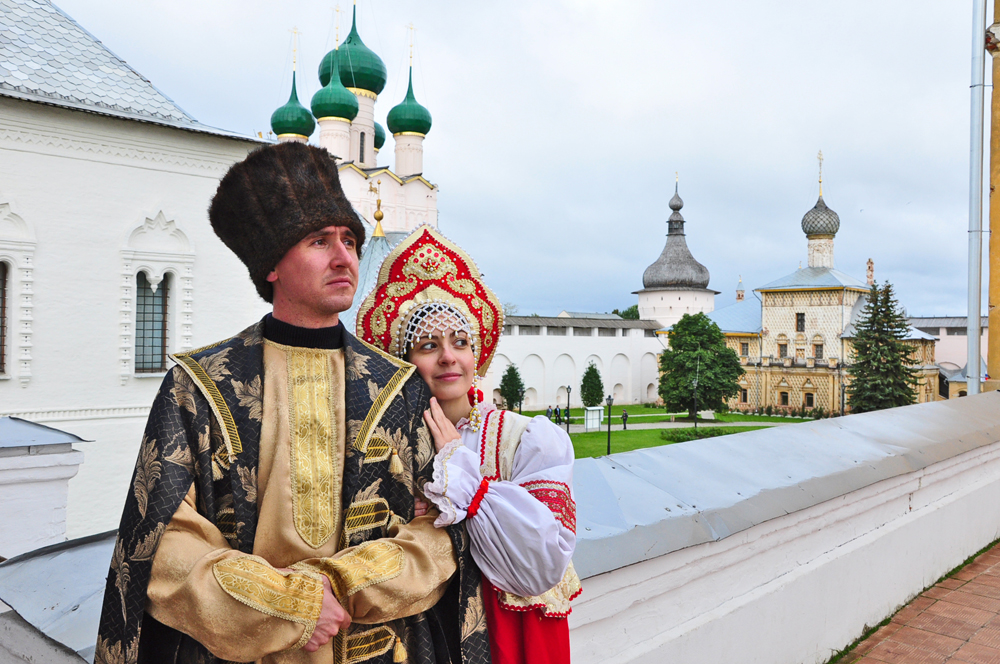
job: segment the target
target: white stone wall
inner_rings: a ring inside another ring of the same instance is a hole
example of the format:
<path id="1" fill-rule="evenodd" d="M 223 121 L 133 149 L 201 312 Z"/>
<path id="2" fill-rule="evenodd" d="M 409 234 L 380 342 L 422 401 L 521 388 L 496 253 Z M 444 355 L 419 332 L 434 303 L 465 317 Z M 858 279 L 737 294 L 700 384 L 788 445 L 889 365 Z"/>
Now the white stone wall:
<path id="1" fill-rule="evenodd" d="M 685 314 L 708 313 L 714 311 L 714 292 L 706 290 L 643 290 L 638 293 L 638 307 L 640 319 L 645 320 L 656 320 L 665 328 L 673 325 Z"/>
<path id="2" fill-rule="evenodd" d="M 374 215 L 377 197 L 375 192 L 371 191 L 371 185 L 381 189 L 381 208 L 384 214 L 382 225 L 385 232 L 410 231 L 424 223 L 437 227 L 437 188 L 422 178 L 402 179 L 387 169 L 368 174 L 349 165 L 340 170 L 341 183 L 348 199 L 359 213 L 371 224 L 375 224 Z"/>
<path id="3" fill-rule="evenodd" d="M 642 329 L 615 330 L 619 335 L 624 332 L 625 336 L 607 337 L 597 336 L 596 328 L 582 328 L 592 332 L 587 336 L 575 336 L 572 328 L 567 331 L 567 336 L 548 336 L 546 327 L 542 327 L 539 335 L 520 335 L 519 326 L 512 326 L 512 334 L 504 334 L 482 387 L 487 399 L 499 399 L 498 389 L 501 378 L 508 365 L 514 363 L 518 368 L 526 389 L 524 408 L 544 409 L 548 406 L 566 407 L 566 385 L 572 386 L 570 407 L 581 408 L 580 383 L 584 371 L 592 360 L 597 367 L 603 380 L 605 394 L 613 394 L 616 403 L 632 404 L 654 402 L 658 399 L 658 357 L 664 348 L 662 339 L 646 337 Z"/>
<path id="4" fill-rule="evenodd" d="M 135 272 L 144 268 L 152 277 L 171 272 L 168 345 L 170 353 L 231 337 L 270 309 L 256 294 L 245 268 L 211 231 L 206 210 L 223 173 L 257 144 L 247 142 L 0 98 L 0 260 L 14 261 L 10 346 L 16 360 L 0 380 L 0 412 L 50 424 L 95 441 L 78 446 L 87 459 L 69 485 L 68 536 L 75 537 L 117 527 L 148 409 L 163 375 L 137 375 L 131 370 Z"/>

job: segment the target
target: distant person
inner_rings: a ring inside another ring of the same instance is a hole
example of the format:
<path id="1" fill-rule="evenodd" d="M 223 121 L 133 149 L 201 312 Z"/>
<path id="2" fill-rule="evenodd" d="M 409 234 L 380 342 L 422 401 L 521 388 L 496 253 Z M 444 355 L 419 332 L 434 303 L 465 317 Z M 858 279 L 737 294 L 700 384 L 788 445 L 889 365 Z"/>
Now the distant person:
<path id="1" fill-rule="evenodd" d="M 627 430 L 627 425 L 628 415 L 627 411 L 624 407 L 622 410 L 621 417 L 623 425 L 623 430 Z"/>
<path id="2" fill-rule="evenodd" d="M 552 420 L 553 416 L 553 409 L 550 405 L 547 409 L 546 413 L 546 417 L 550 420 Z"/>
<path id="3" fill-rule="evenodd" d="M 557 424 L 561 423 L 561 411 L 558 404 L 554 410 L 555 421 Z"/>

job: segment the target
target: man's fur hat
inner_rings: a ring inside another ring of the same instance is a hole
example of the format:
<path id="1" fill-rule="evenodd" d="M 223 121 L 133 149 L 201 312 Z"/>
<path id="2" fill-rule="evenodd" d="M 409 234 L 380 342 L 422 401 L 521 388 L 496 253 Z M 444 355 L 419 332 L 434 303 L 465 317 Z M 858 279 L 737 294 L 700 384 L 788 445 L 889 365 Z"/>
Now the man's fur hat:
<path id="1" fill-rule="evenodd" d="M 222 180 L 209 208 L 209 217 L 214 231 L 247 267 L 259 295 L 269 303 L 273 301 L 273 287 L 266 277 L 290 249 L 307 235 L 328 226 L 343 226 L 355 233 L 359 255 L 365 239 L 364 226 L 343 192 L 334 158 L 324 149 L 296 142 L 287 142 L 254 150 L 245 160 L 232 166 Z"/>

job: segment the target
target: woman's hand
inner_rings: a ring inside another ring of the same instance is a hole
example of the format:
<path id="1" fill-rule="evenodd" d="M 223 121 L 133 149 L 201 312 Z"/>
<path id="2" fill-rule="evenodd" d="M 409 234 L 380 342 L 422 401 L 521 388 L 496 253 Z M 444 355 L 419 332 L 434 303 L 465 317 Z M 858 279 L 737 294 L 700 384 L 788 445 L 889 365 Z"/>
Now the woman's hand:
<path id="1" fill-rule="evenodd" d="M 460 435 L 454 425 L 445 415 L 436 398 L 432 397 L 430 400 L 430 408 L 424 412 L 423 417 L 431 432 L 435 445 L 436 451 L 440 452 L 446 445 L 460 439 Z"/>
<path id="2" fill-rule="evenodd" d="M 427 502 L 420 498 L 415 498 L 414 516 L 417 517 L 424 516 L 427 512 L 429 506 Z"/>

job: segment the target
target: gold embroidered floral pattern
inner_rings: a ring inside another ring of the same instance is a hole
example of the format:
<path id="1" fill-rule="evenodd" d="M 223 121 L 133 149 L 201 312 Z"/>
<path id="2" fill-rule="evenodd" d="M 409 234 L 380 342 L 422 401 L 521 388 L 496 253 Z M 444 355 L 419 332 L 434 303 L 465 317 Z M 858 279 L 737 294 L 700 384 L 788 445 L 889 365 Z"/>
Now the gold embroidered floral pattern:
<path id="1" fill-rule="evenodd" d="M 319 548 L 335 533 L 340 507 L 342 460 L 337 452 L 336 438 L 338 434 L 335 409 L 340 407 L 343 400 L 333 379 L 330 356 L 327 352 L 299 348 L 283 347 L 286 354 L 288 376 L 289 422 L 291 459 L 290 468 L 293 502 L 293 519 L 296 530 L 305 542 L 313 548 Z"/>
<path id="2" fill-rule="evenodd" d="M 344 535 L 348 536 L 357 532 L 374 528 L 387 524 L 391 511 L 387 501 L 383 498 L 373 498 L 352 504 L 345 513 L 344 522 Z"/>
<path id="3" fill-rule="evenodd" d="M 212 377 L 230 373 L 225 367 L 225 357 L 229 349 L 226 350 L 203 360 L 206 366 L 193 359 L 190 353 L 171 356 L 187 373 L 207 398 L 216 419 L 224 425 L 222 432 L 230 461 L 235 460 L 236 455 L 242 452 L 242 443 L 233 417 L 222 395 Z"/>
<path id="4" fill-rule="evenodd" d="M 325 559 L 320 570 L 329 577 L 335 594 L 342 602 L 355 593 L 369 587 L 395 578 L 403 572 L 403 549 L 397 544 L 383 539 L 362 543 L 355 550 L 337 559 Z"/>
<path id="5" fill-rule="evenodd" d="M 345 646 L 346 650 L 344 664 L 354 664 L 374 658 L 388 651 L 394 644 L 396 637 L 393 631 L 387 627 L 382 626 L 347 636 Z"/>
<path id="6" fill-rule="evenodd" d="M 305 625 L 310 632 L 309 626 L 314 626 L 320 615 L 323 596 L 323 583 L 318 574 L 302 571 L 284 574 L 269 566 L 263 559 L 255 555 L 222 560 L 213 566 L 213 573 L 222 588 L 236 600 L 265 614 Z"/>

